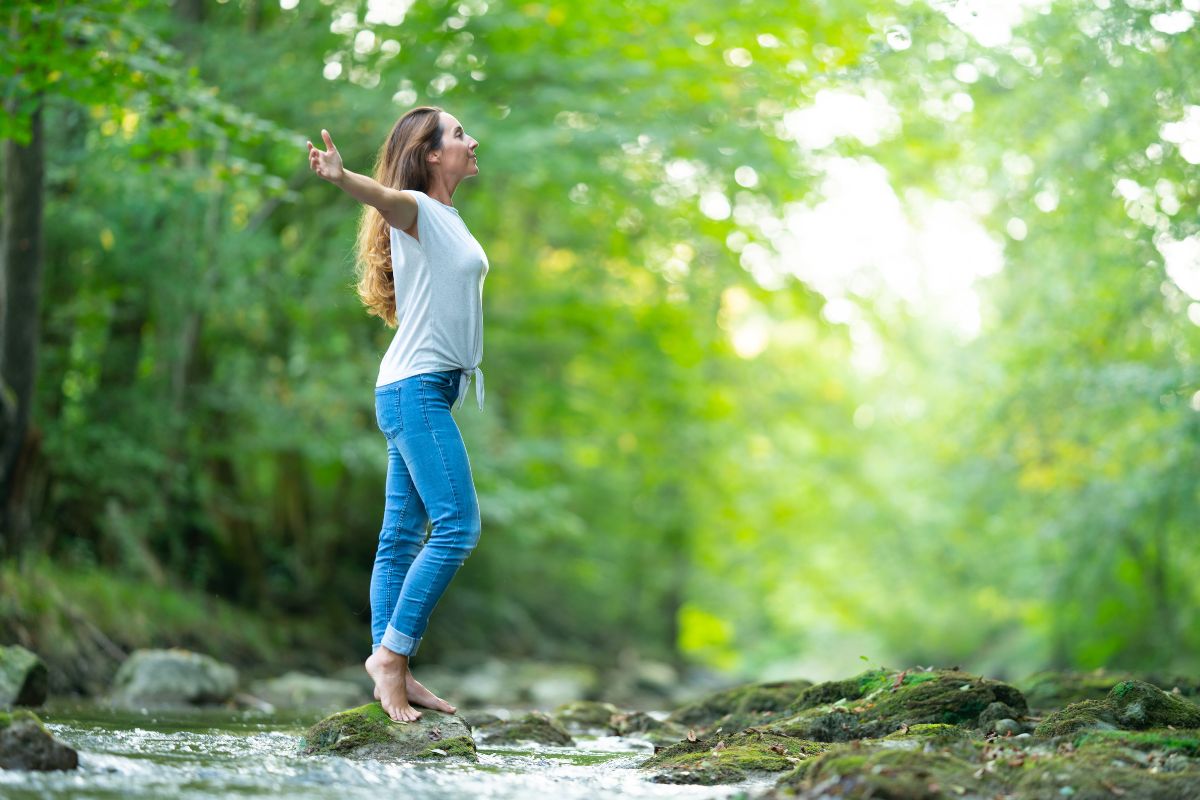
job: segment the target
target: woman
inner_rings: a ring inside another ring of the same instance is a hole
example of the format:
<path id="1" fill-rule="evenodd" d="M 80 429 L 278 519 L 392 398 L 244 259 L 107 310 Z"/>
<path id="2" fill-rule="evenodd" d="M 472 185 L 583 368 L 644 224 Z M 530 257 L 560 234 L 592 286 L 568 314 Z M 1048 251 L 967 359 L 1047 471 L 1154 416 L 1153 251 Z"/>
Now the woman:
<path id="1" fill-rule="evenodd" d="M 467 452 L 451 411 L 463 402 L 471 376 L 475 376 L 478 407 L 483 406 L 482 343 L 482 288 L 488 265 L 486 256 L 450 201 L 461 180 L 479 174 L 474 151 L 478 144 L 453 116 L 435 107 L 417 107 L 400 117 L 379 153 L 373 179 L 346 170 L 328 132 L 322 129 L 325 152 L 308 143 L 311 169 L 364 204 L 357 240 L 358 292 L 369 313 L 379 316 L 397 331 L 381 363 L 375 390 L 376 420 L 387 441 L 389 454 L 385 510 L 370 586 L 373 651 L 364 666 L 375 682 L 375 695 L 388 715 L 397 722 L 412 722 L 421 716 L 412 703 L 452 714 L 456 709 L 417 682 L 409 668 L 409 658 L 416 653 L 430 614 L 456 572 L 478 543 L 481 520 Z M 432 521 L 431 533 L 424 545 L 426 525 Z"/>

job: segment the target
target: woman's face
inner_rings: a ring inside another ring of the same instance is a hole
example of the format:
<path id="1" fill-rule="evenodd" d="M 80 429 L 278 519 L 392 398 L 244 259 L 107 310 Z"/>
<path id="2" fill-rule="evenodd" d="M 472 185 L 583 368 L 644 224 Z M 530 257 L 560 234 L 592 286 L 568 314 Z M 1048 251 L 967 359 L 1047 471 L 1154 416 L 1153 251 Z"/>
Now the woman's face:
<path id="1" fill-rule="evenodd" d="M 467 134 L 458 120 L 447 112 L 441 112 L 442 138 L 442 147 L 440 151 L 440 168 L 447 177 L 454 175 L 464 178 L 478 174 L 477 160 L 474 153 L 479 142 Z"/>

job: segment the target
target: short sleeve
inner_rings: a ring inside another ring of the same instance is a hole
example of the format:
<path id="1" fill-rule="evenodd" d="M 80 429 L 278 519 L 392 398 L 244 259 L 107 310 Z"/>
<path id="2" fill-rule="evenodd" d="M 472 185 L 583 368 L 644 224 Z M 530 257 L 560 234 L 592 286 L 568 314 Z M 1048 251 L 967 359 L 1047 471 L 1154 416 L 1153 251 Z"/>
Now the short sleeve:
<path id="1" fill-rule="evenodd" d="M 423 193 L 417 190 L 409 189 L 400 189 L 402 193 L 411 196 L 417 204 L 418 210 L 416 222 L 418 238 L 423 240 L 421 222 L 424 215 L 425 203 L 427 199 Z M 396 230 L 404 232 L 403 229 L 392 227 Z"/>

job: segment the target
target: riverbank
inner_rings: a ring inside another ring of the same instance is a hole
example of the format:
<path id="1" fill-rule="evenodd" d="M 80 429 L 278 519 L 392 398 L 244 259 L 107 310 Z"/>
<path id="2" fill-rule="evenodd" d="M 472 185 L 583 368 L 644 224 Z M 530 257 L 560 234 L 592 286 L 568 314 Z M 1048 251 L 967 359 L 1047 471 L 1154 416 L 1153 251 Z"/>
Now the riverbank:
<path id="1" fill-rule="evenodd" d="M 326 674 L 346 666 L 329 645 L 338 638 L 309 620 L 271 619 L 202 593 L 127 579 L 95 568 L 64 566 L 42 558 L 0 563 L 0 642 L 19 644 L 38 654 L 48 666 L 51 696 L 97 696 L 107 691 L 120 664 L 136 649 L 178 647 L 214 655 L 238 668 L 248 677 L 267 677 L 298 668 Z"/>

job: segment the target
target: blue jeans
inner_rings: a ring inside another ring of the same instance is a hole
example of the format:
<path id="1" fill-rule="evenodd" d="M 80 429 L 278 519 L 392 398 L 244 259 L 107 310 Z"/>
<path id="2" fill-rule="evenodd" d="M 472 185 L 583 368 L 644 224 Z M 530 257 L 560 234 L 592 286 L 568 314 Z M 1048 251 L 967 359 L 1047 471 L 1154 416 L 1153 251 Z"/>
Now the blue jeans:
<path id="1" fill-rule="evenodd" d="M 463 438 L 450 412 L 458 394 L 460 369 L 415 375 L 375 389 L 377 424 L 386 437 L 389 452 L 385 512 L 370 584 L 371 624 L 374 653 L 381 645 L 396 653 L 410 656 L 416 653 L 431 613 L 458 569 L 476 547 L 481 533 L 480 512 Z M 427 542 L 425 534 L 428 521 L 433 523 Z"/>

